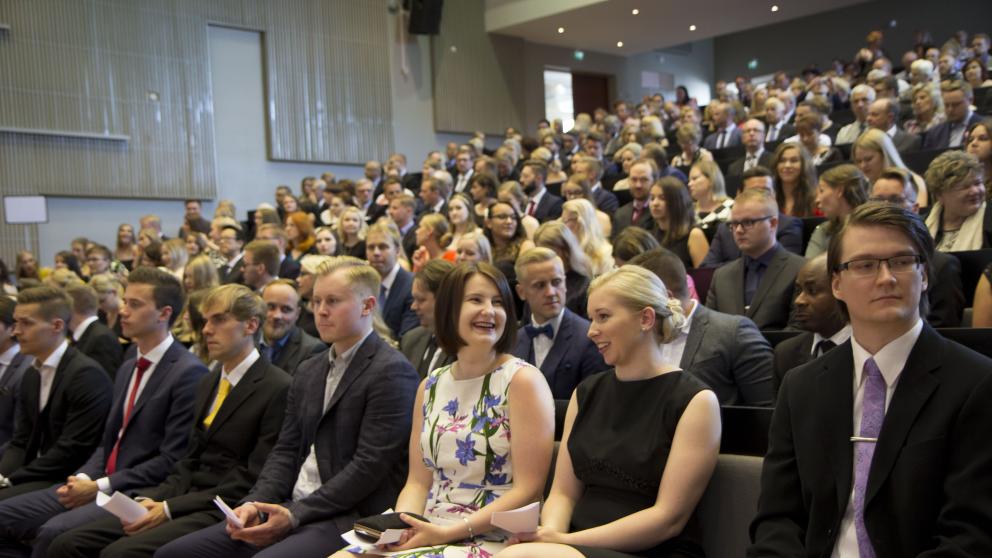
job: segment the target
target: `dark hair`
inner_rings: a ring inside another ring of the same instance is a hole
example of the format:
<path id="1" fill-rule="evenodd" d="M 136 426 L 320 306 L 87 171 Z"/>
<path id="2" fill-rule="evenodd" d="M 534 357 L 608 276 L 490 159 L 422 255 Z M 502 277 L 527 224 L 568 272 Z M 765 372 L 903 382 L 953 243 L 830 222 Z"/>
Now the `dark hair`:
<path id="1" fill-rule="evenodd" d="M 474 173 L 469 182 L 469 186 L 475 185 L 477 184 L 485 189 L 488 198 L 494 199 L 498 199 L 498 188 L 499 184 L 497 178 L 489 173 Z"/>
<path id="2" fill-rule="evenodd" d="M 692 199 L 686 186 L 677 178 L 669 176 L 662 178 L 651 187 L 657 186 L 662 189 L 662 195 L 665 201 L 668 220 L 668 224 L 660 241 L 662 246 L 670 246 L 686 237 L 690 232 L 695 223 L 695 212 Z M 661 223 L 656 223 L 656 234 L 660 229 Z"/>
<path id="3" fill-rule="evenodd" d="M 152 241 L 143 251 L 143 259 L 142 264 L 145 266 L 151 266 L 155 267 L 162 266 L 162 243 L 158 241 Z"/>
<path id="4" fill-rule="evenodd" d="M 12 284 L 11 279 L 10 271 L 4 260 L 0 257 L 0 285 L 8 284 Z"/>
<path id="5" fill-rule="evenodd" d="M 83 277 L 80 264 L 76 256 L 72 252 L 63 250 L 56 253 L 55 257 L 63 260 L 68 269 L 74 273 L 79 277 Z"/>
<path id="6" fill-rule="evenodd" d="M 7 327 L 11 327 L 14 323 L 13 313 L 17 303 L 12 298 L 5 296 L 0 296 L 0 323 L 4 324 Z"/>
<path id="7" fill-rule="evenodd" d="M 493 265 L 483 262 L 471 263 L 467 262 L 458 265 L 445 275 L 439 286 L 439 291 L 444 292 L 446 296 L 438 297 L 435 306 L 436 335 L 439 346 L 446 354 L 456 355 L 459 349 L 467 344 L 458 333 L 460 312 L 464 296 L 465 286 L 470 278 L 478 274 L 487 278 L 494 283 L 500 295 L 506 316 L 503 334 L 496 342 L 494 349 L 497 353 L 506 353 L 512 350 L 516 343 L 517 322 L 515 308 L 515 301 L 506 276 Z"/>
<path id="8" fill-rule="evenodd" d="M 853 210 L 867 201 L 870 188 L 869 181 L 861 171 L 854 164 L 843 164 L 830 168 L 821 175 L 820 180 L 832 187 L 841 189 L 843 198 Z M 831 219 L 828 232 L 833 233 L 840 225 L 842 217 Z"/>
<path id="9" fill-rule="evenodd" d="M 128 275 L 128 284 L 143 284 L 152 286 L 152 295 L 156 309 L 160 310 L 166 307 L 173 309 L 168 324 L 170 328 L 182 312 L 184 305 L 183 287 L 177 278 L 169 272 L 151 267 L 138 267 Z"/>
<path id="10" fill-rule="evenodd" d="M 659 247 L 641 253 L 628 260 L 627 263 L 645 268 L 658 276 L 673 296 L 681 301 L 689 297 L 686 269 L 680 257 L 665 248 Z"/>
<path id="11" fill-rule="evenodd" d="M 789 149 L 797 149 L 800 157 L 800 175 L 795 193 L 797 197 L 793 216 L 802 217 L 812 216 L 813 210 L 813 192 L 817 182 L 816 172 L 809 152 L 801 145 L 797 143 L 781 143 L 776 149 L 773 157 L 772 168 L 776 200 L 783 214 L 786 206 L 784 189 L 780 180 L 777 168 L 785 151 Z"/>
<path id="12" fill-rule="evenodd" d="M 640 227 L 628 227 L 619 233 L 613 244 L 613 253 L 615 257 L 625 262 L 629 261 L 636 256 L 644 252 L 660 247 L 658 240 L 648 231 Z"/>
<path id="13" fill-rule="evenodd" d="M 256 240 L 249 243 L 244 250 L 247 253 L 251 253 L 255 264 L 262 264 L 265 268 L 267 274 L 274 277 L 278 275 L 280 263 L 280 254 L 278 246 L 274 242 L 263 240 Z"/>
<path id="14" fill-rule="evenodd" d="M 443 259 L 432 259 L 425 264 L 423 268 L 414 275 L 414 281 L 419 280 L 424 287 L 429 291 L 436 294 L 444 277 L 456 266 L 453 263 Z"/>
<path id="15" fill-rule="evenodd" d="M 548 166 L 545 162 L 537 160 L 527 160 L 521 167 L 530 167 L 532 171 L 541 178 L 541 183 L 544 184 L 547 180 Z"/>
<path id="16" fill-rule="evenodd" d="M 751 168 L 745 171 L 742 176 L 742 181 L 745 181 L 751 178 L 760 177 L 770 177 L 774 178 L 773 172 L 766 167 L 761 165 L 756 165 Z"/>
<path id="17" fill-rule="evenodd" d="M 667 153 L 665 149 L 661 144 L 652 142 L 644 145 L 639 158 L 641 160 L 647 160 L 654 161 L 659 172 L 666 170 L 669 166 L 669 163 Z"/>
<path id="18" fill-rule="evenodd" d="M 493 208 L 499 205 L 507 206 L 513 212 L 517 225 L 513 236 L 511 242 L 522 243 L 526 238 L 526 231 L 522 223 L 522 216 L 511 204 L 503 202 L 497 202 L 487 207 L 486 219 L 492 221 L 492 216 Z M 489 227 L 485 227 L 485 234 L 495 250 L 496 245 L 495 240 Z"/>
<path id="19" fill-rule="evenodd" d="M 851 227 L 886 227 L 904 233 L 911 242 L 921 258 L 928 281 L 929 290 L 930 264 L 934 250 L 934 242 L 924 222 L 916 213 L 890 203 L 878 202 L 868 202 L 856 208 L 830 240 L 827 252 L 827 264 L 831 274 L 838 274 L 841 263 L 843 238 Z M 926 318 L 929 312 L 929 302 L 925 291 L 920 295 L 919 308 L 920 316 Z M 839 310 L 846 321 L 850 319 L 846 304 L 838 299 Z"/>

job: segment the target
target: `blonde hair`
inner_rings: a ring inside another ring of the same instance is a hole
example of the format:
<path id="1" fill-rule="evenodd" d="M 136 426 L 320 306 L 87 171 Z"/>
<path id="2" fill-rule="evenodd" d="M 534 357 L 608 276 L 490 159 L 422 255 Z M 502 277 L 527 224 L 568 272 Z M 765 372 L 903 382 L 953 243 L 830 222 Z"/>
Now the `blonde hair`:
<path id="1" fill-rule="evenodd" d="M 676 298 L 668 296 L 667 288 L 657 275 L 640 266 L 632 265 L 624 265 L 593 280 L 587 290 L 590 297 L 596 289 L 607 288 L 618 298 L 622 305 L 632 311 L 639 312 L 646 308 L 651 308 L 655 313 L 656 317 L 654 334 L 659 343 L 668 343 L 676 339 L 686 320 L 682 307 Z"/>
<path id="2" fill-rule="evenodd" d="M 716 201 L 721 202 L 727 199 L 726 189 L 724 176 L 718 164 L 713 161 L 701 160 L 694 164 L 691 168 L 696 168 L 709 180 L 713 197 Z"/>
<path id="3" fill-rule="evenodd" d="M 436 238 L 439 246 L 444 249 L 450 243 L 452 236 L 449 231 L 450 226 L 446 218 L 442 214 L 433 213 L 422 216 L 419 222 L 418 226 L 426 226 L 432 231 L 432 235 Z"/>
<path id="4" fill-rule="evenodd" d="M 188 250 L 187 252 L 185 241 L 177 238 L 166 240 L 162 245 L 162 249 L 163 253 L 168 253 L 170 258 L 170 264 L 168 267 L 172 270 L 182 269 L 186 264 L 188 260 Z"/>
<path id="5" fill-rule="evenodd" d="M 883 168 L 890 167 L 895 167 L 903 169 L 907 168 L 897 150 L 891 138 L 884 132 L 880 130 L 872 128 L 867 130 L 861 134 L 853 144 L 851 152 L 853 158 L 858 148 L 873 150 L 881 154 L 884 160 Z"/>
<path id="6" fill-rule="evenodd" d="M 613 268 L 612 247 L 605 237 L 596 214 L 596 209 L 588 199 L 575 199 L 567 201 L 563 204 L 563 212 L 573 212 L 577 218 L 579 232 L 575 236 L 582 250 L 590 260 L 594 275 L 599 275 Z"/>
<path id="7" fill-rule="evenodd" d="M 45 282 L 49 285 L 56 288 L 63 289 L 74 284 L 82 284 L 83 282 L 79 276 L 74 272 L 65 268 L 60 268 L 52 271 L 47 278 Z"/>
<path id="8" fill-rule="evenodd" d="M 533 240 L 535 245 L 549 248 L 558 253 L 565 253 L 563 259 L 567 269 L 589 278 L 593 278 L 593 271 L 591 262 L 581 248 L 574 234 L 560 221 L 549 221 L 544 223 L 535 231 Z"/>
<path id="9" fill-rule="evenodd" d="M 114 276 L 110 274 L 100 274 L 94 276 L 90 279 L 89 284 L 99 294 L 113 291 L 118 297 L 123 296 L 124 288 L 121 282 Z"/>
<path id="10" fill-rule="evenodd" d="M 369 227 L 361 210 L 356 207 L 349 206 L 342 210 L 341 214 L 339 215 L 336 229 L 337 235 L 343 245 L 347 240 L 347 236 L 343 229 L 344 218 L 348 215 L 353 213 L 358 217 L 359 223 L 359 229 L 356 236 L 360 241 L 365 239 L 368 233 Z"/>
<path id="11" fill-rule="evenodd" d="M 244 285 L 236 284 L 227 284 L 211 288 L 200 303 L 199 308 L 201 315 L 212 309 L 231 314 L 235 319 L 241 322 L 247 322 L 253 318 L 258 321 L 258 328 L 255 334 L 256 342 L 260 339 L 266 315 L 266 306 L 262 298 L 256 293 Z"/>
<path id="12" fill-rule="evenodd" d="M 745 203 L 753 202 L 764 205 L 766 209 L 769 213 L 777 218 L 779 214 L 779 207 L 774 195 L 762 188 L 751 188 L 740 191 L 737 195 L 734 202 L 735 207 Z"/>
<path id="13" fill-rule="evenodd" d="M 463 234 L 460 238 L 458 242 L 469 241 L 474 242 L 480 255 L 480 261 L 484 261 L 487 263 L 492 263 L 492 250 L 490 242 L 484 232 L 480 229 L 476 229 Z M 457 246 L 454 247 L 457 251 Z"/>
<path id="14" fill-rule="evenodd" d="M 316 279 L 340 272 L 342 277 L 346 281 L 354 295 L 359 299 L 377 296 L 381 285 L 381 274 L 366 261 L 350 256 L 335 256 L 329 257 L 318 266 L 314 274 Z M 372 315 L 373 329 L 378 335 L 394 348 L 398 346 L 389 327 L 382 317 L 381 310 L 377 305 Z"/>
<path id="15" fill-rule="evenodd" d="M 193 285 L 191 291 L 197 290 L 203 288 L 210 288 L 218 286 L 220 282 L 218 273 L 216 268 L 207 255 L 201 255 L 194 258 L 186 265 L 184 273 L 184 278 L 190 278 Z"/>
<path id="16" fill-rule="evenodd" d="M 217 217 L 228 217 L 232 219 L 236 219 L 236 207 L 233 201 L 228 199 L 224 199 L 219 201 L 215 209 L 214 216 Z"/>
<path id="17" fill-rule="evenodd" d="M 319 267 L 324 263 L 330 260 L 332 256 L 313 254 L 308 254 L 303 256 L 303 257 L 300 261 L 301 272 L 315 275 Z"/>

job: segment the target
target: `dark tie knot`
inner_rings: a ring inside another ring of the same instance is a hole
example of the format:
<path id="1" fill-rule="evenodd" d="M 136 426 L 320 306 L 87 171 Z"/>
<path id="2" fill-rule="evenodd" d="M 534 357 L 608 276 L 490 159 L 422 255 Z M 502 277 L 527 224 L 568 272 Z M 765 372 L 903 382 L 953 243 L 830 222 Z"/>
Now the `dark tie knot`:
<path id="1" fill-rule="evenodd" d="M 817 355 L 822 355 L 826 353 L 832 349 L 836 347 L 836 343 L 828 339 L 822 339 L 817 345 Z"/>
<path id="2" fill-rule="evenodd" d="M 554 331 L 552 325 L 549 323 L 542 326 L 526 325 L 525 330 L 529 337 L 533 339 L 542 334 L 551 339 L 554 337 Z"/>

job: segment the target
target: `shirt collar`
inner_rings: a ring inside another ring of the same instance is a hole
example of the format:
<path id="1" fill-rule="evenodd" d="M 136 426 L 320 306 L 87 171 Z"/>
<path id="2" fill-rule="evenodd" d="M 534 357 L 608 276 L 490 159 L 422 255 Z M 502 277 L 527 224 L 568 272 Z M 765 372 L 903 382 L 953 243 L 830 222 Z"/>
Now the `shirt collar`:
<path id="1" fill-rule="evenodd" d="M 399 228 L 401 235 L 406 235 L 407 232 L 415 225 L 415 221 L 412 219 L 403 227 L 399 227 Z"/>
<path id="2" fill-rule="evenodd" d="M 231 384 L 233 389 L 251 367 L 260 358 L 260 354 L 254 347 L 245 359 L 244 359 L 230 371 L 224 371 L 222 367 L 222 374 Z"/>
<path id="3" fill-rule="evenodd" d="M 336 367 L 341 367 L 342 371 L 346 369 L 350 364 L 358 350 L 364 343 L 373 331 L 371 328 L 362 338 L 351 347 L 339 355 L 338 355 L 333 344 L 328 352 L 328 358 L 330 363 Z"/>
<path id="4" fill-rule="evenodd" d="M 854 359 L 854 378 L 856 387 L 860 386 L 863 380 L 863 372 L 864 364 L 869 358 L 873 358 L 888 386 L 893 387 L 898 380 L 905 366 L 912 348 L 920 336 L 923 325 L 922 319 L 917 319 L 916 324 L 908 331 L 883 347 L 873 355 L 858 343 L 856 337 L 852 335 L 851 339 Z"/>
<path id="5" fill-rule="evenodd" d="M 18 344 L 14 343 L 8 350 L 0 355 L 0 365 L 9 366 L 13 359 L 19 352 L 20 349 Z"/>
<path id="6" fill-rule="evenodd" d="M 53 353 L 47 357 L 45 361 L 39 364 L 35 359 L 35 367 L 39 370 L 44 367 L 57 368 L 68 347 L 68 340 L 63 340 Z"/>
<path id="7" fill-rule="evenodd" d="M 89 326 L 98 319 L 97 316 L 92 316 L 85 319 L 73 330 L 72 335 L 74 341 L 78 342 L 80 338 L 84 335 Z"/>
<path id="8" fill-rule="evenodd" d="M 851 336 L 851 328 L 850 324 L 846 324 L 846 325 L 829 338 L 824 338 L 821 334 L 814 332 L 814 335 L 811 349 L 811 353 L 815 353 L 818 345 L 821 341 L 826 340 L 833 342 L 835 346 L 837 346 L 847 341 Z"/>
<path id="9" fill-rule="evenodd" d="M 166 338 L 159 344 L 153 348 L 146 354 L 142 354 L 139 349 L 137 353 L 138 358 L 144 358 L 154 364 L 156 364 L 161 361 L 165 353 L 174 341 L 171 333 L 166 335 Z"/>
<path id="10" fill-rule="evenodd" d="M 442 214 L 445 201 L 442 197 L 434 207 L 432 208 L 435 213 Z"/>
<path id="11" fill-rule="evenodd" d="M 777 253 L 780 246 L 777 241 L 772 247 L 760 256 L 756 258 L 744 255 L 744 262 L 746 266 L 755 261 L 759 263 L 763 264 L 767 267 L 769 266 L 772 260 Z"/>
<path id="12" fill-rule="evenodd" d="M 893 138 L 897 132 L 897 127 L 894 123 L 885 133 L 891 138 Z"/>
<path id="13" fill-rule="evenodd" d="M 681 334 L 686 336 L 689 334 L 693 317 L 699 306 L 699 302 L 692 300 L 692 308 L 689 313 L 685 315 L 685 320 L 681 328 L 680 327 Z"/>
<path id="14" fill-rule="evenodd" d="M 398 273 L 399 268 L 399 264 L 397 262 L 390 271 L 382 280 L 382 284 L 386 289 L 387 291 L 390 290 L 393 283 Z"/>
<path id="15" fill-rule="evenodd" d="M 243 256 L 243 251 L 238 253 L 235 257 L 227 261 L 226 265 L 230 267 L 233 267 Z"/>
<path id="16" fill-rule="evenodd" d="M 262 342 L 271 347 L 282 349 L 287 343 L 293 332 L 293 328 L 291 328 L 283 337 L 270 344 L 264 341 L 264 338 Z"/>
<path id="17" fill-rule="evenodd" d="M 758 149 L 753 153 L 755 154 L 745 153 L 745 157 L 751 157 L 755 159 L 759 159 L 764 151 L 764 150 L 763 146 L 759 145 Z"/>

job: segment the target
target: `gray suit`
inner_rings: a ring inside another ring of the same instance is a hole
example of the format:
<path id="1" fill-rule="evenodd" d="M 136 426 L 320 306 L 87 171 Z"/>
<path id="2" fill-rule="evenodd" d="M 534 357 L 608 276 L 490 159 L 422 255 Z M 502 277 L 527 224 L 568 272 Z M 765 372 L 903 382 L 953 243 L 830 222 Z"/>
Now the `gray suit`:
<path id="1" fill-rule="evenodd" d="M 19 387 L 25 371 L 31 366 L 32 358 L 22 353 L 17 353 L 0 380 L 0 455 L 1 457 L 13 435 L 16 415 L 16 409 L 19 402 Z"/>
<path id="2" fill-rule="evenodd" d="M 693 374 L 708 385 L 717 395 L 721 405 L 769 406 L 773 403 L 772 388 L 772 376 L 773 350 L 752 321 L 745 317 L 716 312 L 697 303 L 680 363 L 681 368 Z"/>
<path id="3" fill-rule="evenodd" d="M 774 256 L 761 278 L 749 307 L 745 307 L 744 296 L 745 267 L 743 256 L 717 269 L 714 273 L 705 305 L 721 312 L 749 317 L 761 329 L 784 329 L 791 320 L 793 301 L 794 282 L 799 270 L 805 262 L 804 258 L 788 251 L 776 243 Z"/>
<path id="4" fill-rule="evenodd" d="M 301 362 L 326 349 L 328 347 L 318 339 L 311 336 L 305 332 L 299 327 L 294 326 L 290 333 L 289 339 L 279 352 L 272 364 L 288 373 L 292 376 Z"/>
<path id="5" fill-rule="evenodd" d="M 922 142 L 921 136 L 908 133 L 898 128 L 892 139 L 894 144 L 898 152 L 902 153 L 919 150 L 921 146 Z"/>
<path id="6" fill-rule="evenodd" d="M 431 372 L 431 361 L 433 353 L 427 354 L 428 345 L 434 333 L 422 326 L 418 326 L 406 333 L 400 340 L 399 349 L 415 368 L 422 379 Z M 446 354 L 442 349 L 434 367 L 439 368 L 454 362 L 455 358 Z"/>

